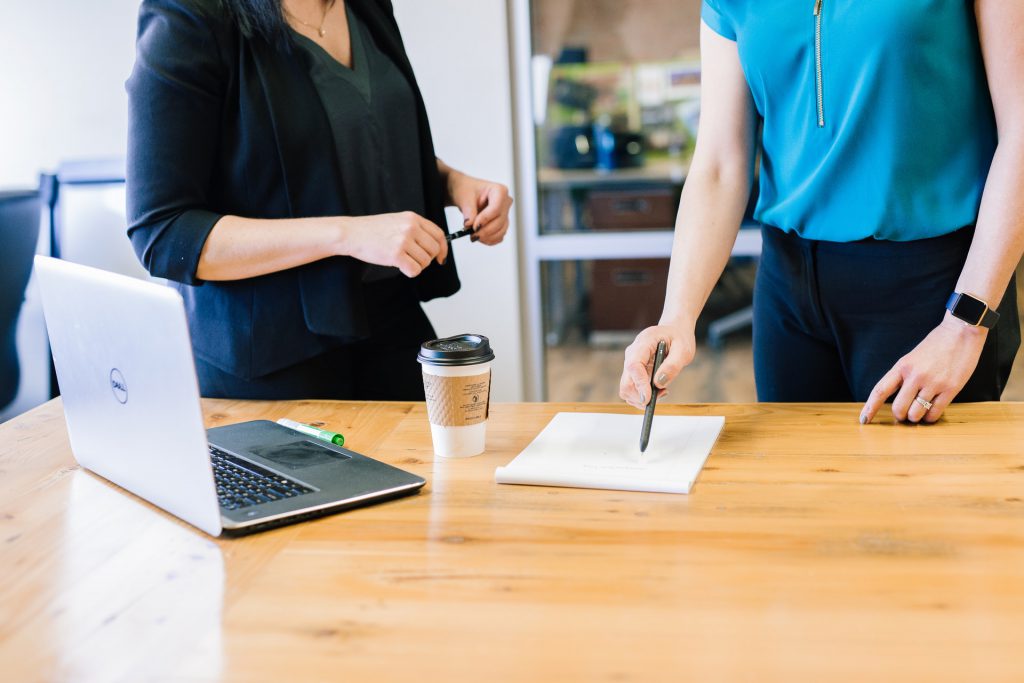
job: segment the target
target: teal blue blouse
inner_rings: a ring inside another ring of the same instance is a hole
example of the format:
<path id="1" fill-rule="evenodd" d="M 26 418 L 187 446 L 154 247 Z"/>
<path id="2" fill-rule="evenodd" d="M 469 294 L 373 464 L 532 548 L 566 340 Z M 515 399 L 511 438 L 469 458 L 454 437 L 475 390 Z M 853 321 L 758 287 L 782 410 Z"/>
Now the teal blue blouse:
<path id="1" fill-rule="evenodd" d="M 903 241 L 939 236 L 975 222 L 997 137 L 972 0 L 703 0 L 702 19 L 712 30 L 737 44 L 742 67 L 763 125 L 760 192 L 755 219 L 810 239 L 847 242 L 867 238 Z"/>

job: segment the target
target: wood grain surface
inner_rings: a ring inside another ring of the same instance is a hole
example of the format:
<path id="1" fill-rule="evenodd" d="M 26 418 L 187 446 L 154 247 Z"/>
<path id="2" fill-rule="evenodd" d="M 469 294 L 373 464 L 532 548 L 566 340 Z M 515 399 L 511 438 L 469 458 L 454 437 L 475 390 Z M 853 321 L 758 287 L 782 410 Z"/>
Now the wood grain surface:
<path id="1" fill-rule="evenodd" d="M 495 485 L 493 471 L 513 458 L 557 411 L 626 412 L 622 406 L 595 404 L 522 404 L 493 406 L 485 455 L 465 460 L 435 461 L 423 404 L 204 402 L 209 426 L 260 418 L 322 422 L 346 434 L 350 447 L 423 476 L 430 482 L 420 495 L 242 539 L 212 539 L 73 465 L 59 400 L 0 426 L 0 679 L 91 681 L 1020 681 L 1024 680 L 1024 404 L 953 405 L 943 423 L 928 427 L 857 423 L 857 405 L 665 405 L 664 414 L 726 415 L 726 428 L 691 496 Z"/>

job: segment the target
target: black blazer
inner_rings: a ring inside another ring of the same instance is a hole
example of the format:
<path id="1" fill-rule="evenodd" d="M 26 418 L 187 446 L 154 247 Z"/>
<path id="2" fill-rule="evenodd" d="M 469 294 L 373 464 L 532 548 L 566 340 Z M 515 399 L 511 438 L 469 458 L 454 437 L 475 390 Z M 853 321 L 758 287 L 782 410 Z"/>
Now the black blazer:
<path id="1" fill-rule="evenodd" d="M 136 63 L 127 84 L 130 111 L 127 168 L 128 234 L 140 259 L 152 275 L 171 280 L 185 299 L 195 353 L 218 367 L 243 378 L 257 377 L 313 356 L 345 342 L 364 338 L 369 334 L 362 292 L 363 264 L 349 257 L 337 257 L 257 278 L 228 282 L 202 282 L 195 277 L 199 256 L 210 230 L 224 214 L 263 219 L 347 214 L 338 190 L 342 172 L 334 155 L 330 125 L 312 81 L 303 51 L 278 49 L 259 37 L 247 38 L 217 0 L 143 0 L 140 11 Z M 425 180 L 426 217 L 444 229 L 444 190 L 437 166 L 426 112 L 389 0 L 347 0 L 410 83 L 418 105 L 408 118 L 420 130 L 422 175 Z M 421 301 L 451 295 L 460 288 L 453 257 L 443 266 L 434 263 L 412 282 Z"/>

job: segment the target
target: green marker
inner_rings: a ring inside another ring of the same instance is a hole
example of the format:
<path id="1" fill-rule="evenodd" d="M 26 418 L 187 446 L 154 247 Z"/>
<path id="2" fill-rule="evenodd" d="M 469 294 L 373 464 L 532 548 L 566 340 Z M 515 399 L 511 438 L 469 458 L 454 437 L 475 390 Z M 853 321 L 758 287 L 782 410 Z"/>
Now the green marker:
<path id="1" fill-rule="evenodd" d="M 334 444 L 338 446 L 343 446 L 346 438 L 340 433 L 320 429 L 316 427 L 284 418 L 280 418 L 276 423 L 296 431 Z"/>

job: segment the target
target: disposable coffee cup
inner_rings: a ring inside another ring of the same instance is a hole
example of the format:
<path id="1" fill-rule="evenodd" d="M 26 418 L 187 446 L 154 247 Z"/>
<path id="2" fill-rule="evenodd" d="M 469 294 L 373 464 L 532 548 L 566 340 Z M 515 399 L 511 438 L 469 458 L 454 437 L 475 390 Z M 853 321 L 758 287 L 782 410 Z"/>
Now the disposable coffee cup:
<path id="1" fill-rule="evenodd" d="M 430 341 L 422 344 L 418 357 L 422 369 L 428 414 L 435 454 L 442 457 L 457 458 L 479 455 L 485 451 L 486 425 L 489 409 L 491 366 L 494 356 L 487 337 L 473 334 L 462 334 L 451 337 Z"/>

